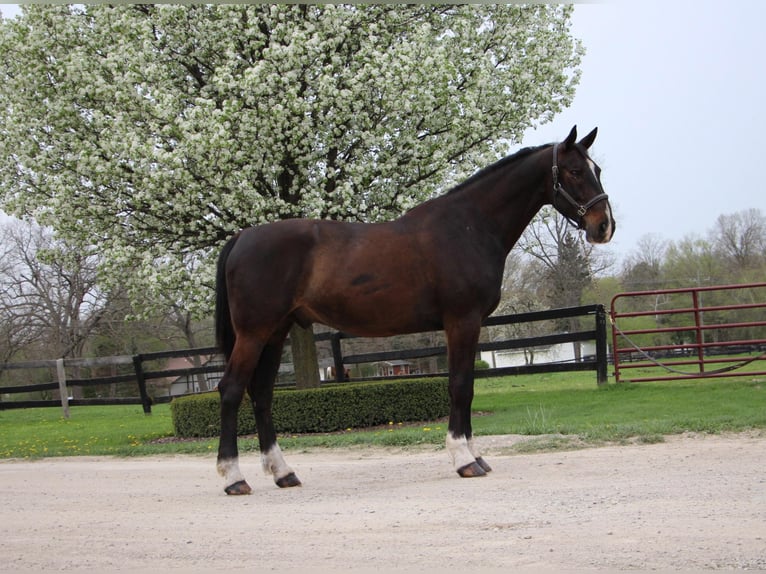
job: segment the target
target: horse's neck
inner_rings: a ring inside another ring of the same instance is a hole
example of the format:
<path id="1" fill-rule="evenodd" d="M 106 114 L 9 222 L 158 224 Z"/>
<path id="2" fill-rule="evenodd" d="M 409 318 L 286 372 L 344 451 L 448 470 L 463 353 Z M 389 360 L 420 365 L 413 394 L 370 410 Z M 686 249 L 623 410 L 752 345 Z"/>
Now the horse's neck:
<path id="1" fill-rule="evenodd" d="M 510 166 L 506 169 L 501 170 L 486 182 L 479 181 L 465 191 L 465 197 L 475 209 L 479 211 L 485 221 L 496 229 L 507 253 L 515 244 L 526 228 L 545 203 L 545 192 L 546 172 L 544 167 L 545 157 L 540 151 Z"/>

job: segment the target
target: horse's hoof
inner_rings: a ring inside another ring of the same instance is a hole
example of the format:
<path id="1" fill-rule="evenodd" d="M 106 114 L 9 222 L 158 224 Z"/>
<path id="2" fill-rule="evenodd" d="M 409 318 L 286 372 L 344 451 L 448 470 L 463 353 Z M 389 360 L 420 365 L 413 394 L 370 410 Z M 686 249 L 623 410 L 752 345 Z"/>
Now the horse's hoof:
<path id="1" fill-rule="evenodd" d="M 276 485 L 281 488 L 286 488 L 293 487 L 302 486 L 301 482 L 298 478 L 295 473 L 291 472 L 283 477 L 275 480 Z"/>
<path id="2" fill-rule="evenodd" d="M 240 480 L 225 488 L 226 494 L 231 495 L 246 495 L 251 494 L 252 490 L 245 480 Z"/>
<path id="3" fill-rule="evenodd" d="M 486 472 L 478 462 L 474 461 L 458 469 L 457 472 L 461 477 L 466 478 L 486 476 Z"/>
<path id="4" fill-rule="evenodd" d="M 492 468 L 488 464 L 483 458 L 484 457 L 477 457 L 476 459 L 476 463 L 487 473 L 491 472 Z"/>

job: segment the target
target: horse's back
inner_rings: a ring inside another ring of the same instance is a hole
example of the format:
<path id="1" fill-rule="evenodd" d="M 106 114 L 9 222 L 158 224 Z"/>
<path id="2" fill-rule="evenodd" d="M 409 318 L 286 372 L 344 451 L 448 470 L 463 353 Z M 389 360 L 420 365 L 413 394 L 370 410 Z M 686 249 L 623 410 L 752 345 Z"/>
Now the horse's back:
<path id="1" fill-rule="evenodd" d="M 435 310 L 434 282 L 428 257 L 424 254 L 422 230 L 412 229 L 402 220 L 379 224 L 296 219 L 281 221 L 244 230 L 231 254 L 228 271 L 231 283 L 239 290 L 248 293 L 247 299 L 253 304 L 284 313 L 286 309 L 301 323 L 318 322 L 356 334 L 387 335 L 395 333 L 440 328 L 441 318 Z"/>

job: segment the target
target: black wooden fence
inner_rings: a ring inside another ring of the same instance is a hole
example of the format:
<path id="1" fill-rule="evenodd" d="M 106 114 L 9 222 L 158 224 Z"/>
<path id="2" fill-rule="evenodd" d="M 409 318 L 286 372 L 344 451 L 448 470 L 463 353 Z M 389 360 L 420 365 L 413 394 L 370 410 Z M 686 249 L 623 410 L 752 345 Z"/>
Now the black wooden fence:
<path id="1" fill-rule="evenodd" d="M 0 387 L 0 409 L 61 406 L 68 417 L 68 406 L 123 404 L 140 404 L 146 414 L 150 414 L 152 403 L 170 402 L 172 396 L 149 397 L 146 381 L 222 373 L 222 360 L 211 361 L 202 366 L 173 369 L 148 369 L 151 363 L 174 358 L 187 357 L 214 356 L 218 351 L 213 347 L 124 356 L 83 359 L 64 359 L 13 363 L 0 366 L 0 370 L 45 368 L 57 370 L 58 380 L 54 382 Z M 574 332 L 558 332 L 540 336 L 479 343 L 479 351 L 495 351 L 550 346 L 555 344 L 594 341 L 596 353 L 574 361 L 556 362 L 476 370 L 476 377 L 487 377 L 522 374 L 592 370 L 596 372 L 596 381 L 600 385 L 606 382 L 608 358 L 606 326 L 606 311 L 602 305 L 583 306 L 490 317 L 483 324 L 487 327 L 583 317 L 593 322 L 588 328 Z M 443 355 L 448 351 L 444 346 L 347 355 L 343 355 L 343 341 L 355 337 L 341 332 L 316 334 L 317 341 L 330 341 L 338 381 L 343 381 L 344 366 L 395 360 L 405 360 Z M 69 398 L 69 388 L 84 387 L 130 382 L 136 385 L 137 396 L 126 397 Z M 116 366 L 120 365 L 125 369 L 132 366 L 129 373 L 84 379 L 66 378 L 66 368 Z M 3 400 L 4 395 L 45 391 L 59 391 L 60 399 L 42 400 Z M 355 378 L 355 381 L 425 377 L 447 373 L 428 373 L 402 376 Z"/>
<path id="2" fill-rule="evenodd" d="M 173 396 L 160 396 L 150 397 L 147 388 L 147 381 L 154 379 L 167 379 L 177 377 L 192 377 L 198 374 L 220 373 L 222 368 L 220 363 L 210 362 L 204 366 L 175 369 L 148 369 L 146 365 L 158 361 L 174 358 L 209 356 L 217 353 L 217 349 L 213 347 L 172 351 L 167 351 L 126 356 L 114 356 L 98 358 L 46 360 L 12 363 L 0 366 L 0 370 L 56 368 L 58 381 L 53 382 L 14 386 L 0 387 L 0 409 L 62 406 L 67 417 L 69 406 L 83 406 L 129 404 L 142 405 L 144 412 L 150 414 L 152 404 L 172 401 Z M 69 389 L 76 387 L 83 388 L 121 383 L 131 383 L 135 385 L 137 396 L 120 397 L 69 398 Z M 128 373 L 83 379 L 67 378 L 66 369 L 122 366 L 128 365 L 132 367 Z M 20 400 L 8 401 L 2 400 L 2 395 L 48 391 L 47 390 L 59 391 L 60 399 Z"/>
<path id="3" fill-rule="evenodd" d="M 483 322 L 484 327 L 556 320 L 578 317 L 589 317 L 593 322 L 592 327 L 581 331 L 554 333 L 540 336 L 479 343 L 478 351 L 495 351 L 548 346 L 571 342 L 595 341 L 596 351 L 595 356 L 587 356 L 578 361 L 534 364 L 477 370 L 475 376 L 479 378 L 517 374 L 592 370 L 596 371 L 598 385 L 604 384 L 607 379 L 607 364 L 606 313 L 603 305 L 588 305 L 583 306 L 490 317 Z M 342 383 L 345 366 L 357 364 L 397 360 L 417 359 L 446 354 L 447 348 L 443 346 L 349 355 L 343 355 L 342 340 L 357 338 L 341 332 L 318 334 L 316 340 L 330 340 L 332 346 L 336 380 Z M 401 376 L 356 378 L 355 380 L 377 380 L 389 378 L 401 379 L 405 378 L 432 377 L 434 373 Z"/>

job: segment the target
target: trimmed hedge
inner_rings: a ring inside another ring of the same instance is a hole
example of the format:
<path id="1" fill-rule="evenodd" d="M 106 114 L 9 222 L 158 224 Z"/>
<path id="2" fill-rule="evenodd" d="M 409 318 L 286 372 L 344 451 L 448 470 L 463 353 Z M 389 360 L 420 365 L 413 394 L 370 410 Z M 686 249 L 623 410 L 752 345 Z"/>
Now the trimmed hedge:
<path id="1" fill-rule="evenodd" d="M 443 378 L 404 380 L 368 383 L 351 383 L 326 385 L 316 389 L 298 390 L 276 390 L 274 394 L 273 417 L 276 433 L 290 433 L 331 432 L 348 428 L 369 427 L 393 421 L 400 422 L 433 420 L 449 415 L 447 379 Z M 175 398 L 170 405 L 174 430 L 176 437 L 212 437 L 220 435 L 220 398 L 217 392 Z M 238 417 L 238 433 L 242 435 L 257 433 L 250 400 L 243 400 Z"/>

